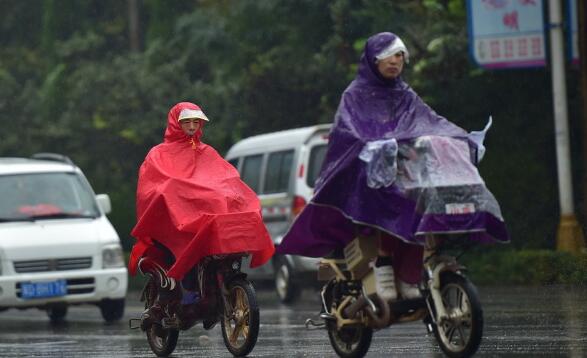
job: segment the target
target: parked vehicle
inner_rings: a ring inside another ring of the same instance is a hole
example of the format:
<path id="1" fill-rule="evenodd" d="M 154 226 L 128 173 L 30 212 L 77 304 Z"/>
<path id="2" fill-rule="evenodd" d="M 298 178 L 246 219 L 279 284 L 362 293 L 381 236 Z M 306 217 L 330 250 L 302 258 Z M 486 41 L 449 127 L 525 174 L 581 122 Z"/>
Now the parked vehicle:
<path id="1" fill-rule="evenodd" d="M 257 340 L 259 329 L 259 309 L 254 288 L 240 270 L 244 254 L 206 256 L 180 283 L 167 276 L 167 271 L 154 260 L 148 257 L 141 258 L 138 265 L 141 272 L 149 277 L 140 299 L 145 302 L 145 307 L 150 313 L 159 312 L 157 319 L 130 319 L 129 324 L 132 329 L 139 328 L 145 332 L 152 351 L 158 356 L 168 356 L 175 350 L 180 330 L 187 330 L 202 321 L 205 330 L 212 329 L 220 320 L 222 335 L 227 349 L 236 357 L 247 356 L 253 349 Z M 184 285 L 188 279 L 187 286 L 195 286 L 198 298 L 193 303 L 185 304 L 182 301 Z M 175 297 L 165 301 L 159 300 L 162 290 L 166 290 Z M 133 321 L 138 322 L 139 326 L 133 326 Z"/>
<path id="2" fill-rule="evenodd" d="M 244 139 L 233 145 L 226 155 L 226 159 L 238 169 L 243 180 L 257 193 L 262 205 L 263 219 L 275 245 L 278 246 L 295 217 L 312 198 L 314 185 L 319 173 L 326 152 L 330 125 L 325 124 L 258 135 Z M 280 300 L 285 303 L 294 301 L 300 292 L 300 288 L 315 283 L 318 259 L 291 255 L 275 255 L 270 262 L 254 270 L 247 271 L 252 280 L 273 280 Z"/>
<path id="3" fill-rule="evenodd" d="M 108 322 L 120 320 L 124 312 L 127 287 L 127 272 L 118 235 L 105 215 L 111 211 L 110 197 L 105 194 L 95 195 L 83 173 L 70 159 L 62 155 L 42 152 L 30 158 L 0 158 L 0 244 L 0 310 L 37 308 L 46 310 L 51 322 L 65 319 L 69 305 L 94 304 L 98 306 L 104 319 Z"/>

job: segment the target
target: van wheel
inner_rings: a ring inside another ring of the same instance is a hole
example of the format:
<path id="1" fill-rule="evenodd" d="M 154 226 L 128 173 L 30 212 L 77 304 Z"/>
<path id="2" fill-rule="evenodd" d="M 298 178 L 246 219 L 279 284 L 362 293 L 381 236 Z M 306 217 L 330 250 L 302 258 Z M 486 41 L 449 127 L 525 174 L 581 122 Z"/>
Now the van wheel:
<path id="1" fill-rule="evenodd" d="M 111 323 L 119 320 L 123 317 L 125 305 L 125 299 L 123 298 L 121 299 L 104 299 L 99 305 L 101 313 L 103 318 L 106 322 Z"/>
<path id="2" fill-rule="evenodd" d="M 68 307 L 65 305 L 54 305 L 52 306 L 48 306 L 46 310 L 47 314 L 49 318 L 52 323 L 58 323 L 63 321 L 67 313 Z"/>
<path id="3" fill-rule="evenodd" d="M 282 303 L 292 303 L 298 297 L 299 293 L 297 286 L 293 281 L 292 276 L 293 271 L 289 263 L 284 259 L 280 259 L 276 265 L 275 280 L 275 287 L 277 294 L 279 298 Z"/>

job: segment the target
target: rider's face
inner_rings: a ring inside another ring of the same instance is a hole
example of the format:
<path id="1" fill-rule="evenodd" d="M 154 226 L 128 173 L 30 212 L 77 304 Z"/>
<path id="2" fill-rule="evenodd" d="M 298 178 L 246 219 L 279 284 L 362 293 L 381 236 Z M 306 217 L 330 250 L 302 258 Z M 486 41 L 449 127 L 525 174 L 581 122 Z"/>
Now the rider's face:
<path id="1" fill-rule="evenodd" d="M 189 119 L 184 119 L 180 121 L 180 125 L 185 134 L 191 137 L 192 136 L 202 127 L 202 120 L 197 118 L 187 118 Z"/>
<path id="2" fill-rule="evenodd" d="M 382 77 L 386 79 L 393 79 L 399 76 L 403 69 L 404 59 L 402 51 L 393 55 L 377 61 L 377 68 Z"/>

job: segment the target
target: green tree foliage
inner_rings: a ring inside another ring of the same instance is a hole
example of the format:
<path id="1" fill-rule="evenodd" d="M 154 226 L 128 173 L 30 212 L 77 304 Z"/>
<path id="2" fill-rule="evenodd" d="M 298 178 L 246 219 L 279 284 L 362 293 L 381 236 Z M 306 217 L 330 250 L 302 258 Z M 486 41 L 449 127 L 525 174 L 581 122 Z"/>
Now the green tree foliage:
<path id="1" fill-rule="evenodd" d="M 500 202 L 516 247 L 552 248 L 558 215 L 550 77 L 547 68 L 510 71 L 485 71 L 474 66 L 469 58 L 466 11 L 463 0 L 421 0 L 399 1 L 377 0 L 198 0 L 148 0 L 138 1 L 144 50 L 139 53 L 129 51 L 127 2 L 116 0 L 3 0 L 0 4 L 0 121 L 3 125 L 0 155 L 26 156 L 38 151 L 59 151 L 71 156 L 84 170 L 98 192 L 109 192 L 114 203 L 112 219 L 121 236 L 127 239 L 134 222 L 134 196 L 138 168 L 148 150 L 162 140 L 168 109 L 176 102 L 187 100 L 200 104 L 212 120 L 205 128 L 204 140 L 223 153 L 237 140 L 259 133 L 332 121 L 342 91 L 353 78 L 366 38 L 379 31 L 393 31 L 402 37 L 410 50 L 411 60 L 405 71 L 405 78 L 436 111 L 470 131 L 480 129 L 491 114 L 495 125 L 489 134 L 487 158 L 480 164 L 481 173 Z M 577 86 L 570 86 L 568 95 L 578 103 Z M 581 128 L 574 121 L 571 128 Z"/>

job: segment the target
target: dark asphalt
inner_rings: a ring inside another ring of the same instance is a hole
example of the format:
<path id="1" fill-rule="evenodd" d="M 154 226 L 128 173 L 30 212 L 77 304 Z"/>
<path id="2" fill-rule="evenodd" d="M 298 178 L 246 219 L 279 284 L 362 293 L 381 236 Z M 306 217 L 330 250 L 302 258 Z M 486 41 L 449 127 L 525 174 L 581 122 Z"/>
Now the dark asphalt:
<path id="1" fill-rule="evenodd" d="M 485 316 L 484 337 L 477 357 L 587 357 L 587 288 L 551 286 L 547 287 L 486 287 L 479 289 Z M 0 357 L 153 357 L 143 332 L 128 329 L 127 319 L 138 316 L 142 310 L 137 292 L 130 292 L 128 299 L 125 319 L 119 323 L 108 325 L 104 323 L 97 308 L 92 306 L 78 306 L 70 309 L 65 323 L 57 326 L 51 325 L 45 313 L 37 310 L 9 310 L 0 313 Z M 278 304 L 272 291 L 264 289 L 258 292 L 261 309 L 261 324 L 259 340 L 250 357 L 336 357 L 330 346 L 325 330 L 307 330 L 304 325 L 305 318 L 314 316 L 318 310 L 317 294 L 307 290 L 302 300 L 291 307 Z M 419 321 L 395 326 L 376 332 L 367 357 L 443 357 L 432 336 L 427 335 L 424 325 Z M 230 357 L 224 345 L 219 327 L 206 331 L 197 326 L 181 333 L 174 357 Z"/>

